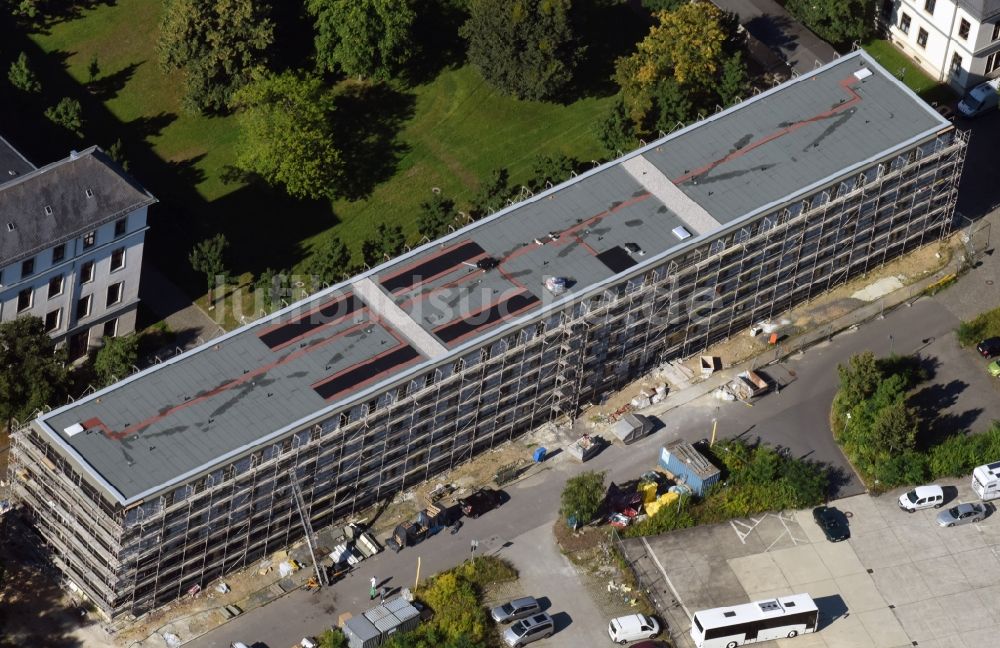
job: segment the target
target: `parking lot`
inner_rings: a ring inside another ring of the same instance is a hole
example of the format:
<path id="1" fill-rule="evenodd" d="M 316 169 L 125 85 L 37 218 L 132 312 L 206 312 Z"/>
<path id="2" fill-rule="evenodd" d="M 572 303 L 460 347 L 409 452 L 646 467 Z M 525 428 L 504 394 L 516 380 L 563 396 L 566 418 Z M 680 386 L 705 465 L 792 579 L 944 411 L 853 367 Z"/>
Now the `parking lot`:
<path id="1" fill-rule="evenodd" d="M 703 609 L 770 598 L 780 594 L 809 593 L 821 610 L 819 633 L 777 642 L 779 647 L 890 648 L 899 646 L 948 647 L 992 645 L 1000 634 L 1000 517 L 995 511 L 981 523 L 949 528 L 939 528 L 934 519 L 940 511 L 932 509 L 906 514 L 896 504 L 900 490 L 876 498 L 860 494 L 831 504 L 849 516 L 851 538 L 846 542 L 830 543 L 813 521 L 809 510 L 761 516 L 708 527 L 696 528 L 652 538 L 627 540 L 626 549 L 664 609 L 678 646 L 693 646 L 688 634 L 691 613 Z M 977 501 L 964 478 L 945 486 L 948 505 Z"/>

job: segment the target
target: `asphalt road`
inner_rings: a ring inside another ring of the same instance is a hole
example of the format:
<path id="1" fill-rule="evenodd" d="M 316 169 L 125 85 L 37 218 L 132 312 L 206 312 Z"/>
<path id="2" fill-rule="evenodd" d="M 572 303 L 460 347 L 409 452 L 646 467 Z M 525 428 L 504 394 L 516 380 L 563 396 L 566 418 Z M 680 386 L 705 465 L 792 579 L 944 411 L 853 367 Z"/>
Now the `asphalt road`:
<path id="1" fill-rule="evenodd" d="M 780 364 L 763 368 L 783 385 L 780 392 L 761 397 L 752 409 L 742 404 L 721 402 L 707 396 L 663 416 L 664 429 L 628 448 L 610 446 L 583 467 L 564 455 L 555 457 L 543 471 L 506 489 L 512 498 L 505 506 L 476 520 L 467 520 L 458 534 L 441 534 L 396 555 L 388 551 L 359 565 L 349 577 L 317 594 L 297 591 L 234 620 L 187 645 L 197 648 L 228 648 L 231 641 L 258 642 L 274 648 L 293 645 L 301 636 L 318 634 L 344 612 L 358 613 L 368 608 L 368 580 L 373 576 L 393 587 L 412 586 L 420 556 L 422 576 L 451 567 L 469 555 L 471 539 L 480 540 L 479 552 L 503 551 L 509 555 L 530 554 L 537 546 L 517 537 L 554 521 L 560 491 L 567 478 L 585 469 L 606 470 L 610 480 L 625 481 L 654 466 L 660 446 L 673 439 L 698 440 L 710 436 L 713 418 L 718 418 L 718 438 L 741 436 L 787 447 L 793 454 L 829 464 L 844 476 L 832 496 L 841 497 L 864 491 L 830 436 L 828 421 L 829 406 L 836 387 L 836 365 L 855 353 L 870 349 L 878 354 L 918 352 L 929 360 L 935 374 L 924 390 L 924 401 L 955 416 L 950 421 L 981 430 L 993 418 L 1000 419 L 1000 400 L 980 358 L 956 345 L 953 332 L 959 321 L 939 300 L 925 298 L 886 314 L 884 319 L 870 322 L 851 332 L 846 332 Z M 559 601 L 570 617 L 585 602 Z"/>

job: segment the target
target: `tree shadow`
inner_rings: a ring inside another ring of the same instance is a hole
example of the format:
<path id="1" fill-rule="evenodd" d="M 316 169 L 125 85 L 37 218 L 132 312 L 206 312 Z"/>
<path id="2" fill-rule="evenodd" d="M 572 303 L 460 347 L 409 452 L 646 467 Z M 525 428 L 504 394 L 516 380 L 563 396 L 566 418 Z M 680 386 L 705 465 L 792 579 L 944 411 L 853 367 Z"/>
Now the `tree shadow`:
<path id="1" fill-rule="evenodd" d="M 795 37 L 787 31 L 793 25 L 793 21 L 787 16 L 776 16 L 769 14 L 762 14 L 751 19 L 744 26 L 751 35 L 772 49 L 778 49 L 793 52 L 798 46 Z"/>
<path id="2" fill-rule="evenodd" d="M 160 136 L 163 130 L 178 118 L 177 114 L 171 113 L 161 112 L 154 116 L 147 116 L 139 117 L 126 123 L 125 126 L 133 137 L 144 140 L 151 138 Z"/>
<path id="3" fill-rule="evenodd" d="M 144 60 L 136 63 L 132 63 L 114 73 L 104 75 L 87 84 L 87 87 L 92 96 L 99 101 L 104 102 L 116 98 L 141 65 L 145 63 Z"/>
<path id="4" fill-rule="evenodd" d="M 206 179 L 206 175 L 203 169 L 197 168 L 197 164 L 204 158 L 206 154 L 201 154 L 196 156 L 182 160 L 172 161 L 167 161 L 167 166 L 169 170 L 178 181 L 193 187 Z"/>
<path id="5" fill-rule="evenodd" d="M 401 92 L 385 84 L 353 84 L 337 95 L 334 138 L 345 166 L 349 171 L 341 188 L 342 195 L 351 200 L 363 199 L 369 196 L 377 184 L 389 179 L 395 173 L 399 159 L 409 150 L 408 146 L 398 141 L 397 136 L 404 121 L 412 117 L 415 105 L 415 98 L 413 94 Z"/>
<path id="6" fill-rule="evenodd" d="M 915 408 L 918 416 L 922 419 L 930 420 L 935 418 L 940 412 L 953 406 L 957 403 L 959 395 L 967 389 L 969 384 L 963 381 L 955 379 L 945 384 L 932 384 L 918 391 L 909 397 L 908 405 Z"/>
<path id="7" fill-rule="evenodd" d="M 94 621 L 88 617 L 88 607 L 69 599 L 60 585 L 60 573 L 50 562 L 47 553 L 41 549 L 45 544 L 17 513 L 13 512 L 4 517 L 0 546 L 0 576 L 0 598 L 4 601 L 0 608 L 0 647 L 43 646 L 54 648 L 76 648 L 84 645 L 69 634 Z"/>
<path id="8" fill-rule="evenodd" d="M 117 0 L 72 0 L 68 1 L 56 0 L 49 0 L 37 3 L 39 13 L 33 18 L 15 19 L 15 21 L 37 33 L 48 34 L 50 29 L 57 24 L 73 20 L 80 17 L 87 11 L 102 6 L 113 6 L 117 5 Z"/>
<path id="9" fill-rule="evenodd" d="M 421 0 L 414 8 L 417 16 L 413 26 L 413 38 L 417 49 L 404 73 L 405 81 L 410 85 L 417 85 L 430 82 L 443 70 L 461 66 L 465 60 L 466 44 L 458 31 L 468 16 L 457 3 L 434 0 Z"/>
<path id="10" fill-rule="evenodd" d="M 966 435 L 985 410 L 981 408 L 973 408 L 960 413 L 949 413 L 937 415 L 920 420 L 917 437 L 917 448 L 926 451 L 943 442 L 951 436 L 960 435 Z"/>
<path id="11" fill-rule="evenodd" d="M 587 48 L 576 70 L 574 82 L 561 99 L 567 103 L 586 97 L 602 97 L 616 94 L 619 89 L 613 78 L 616 60 L 633 52 L 637 43 L 647 35 L 654 21 L 648 13 L 634 8 L 628 3 L 604 3 L 599 6 L 591 8 L 579 30 L 579 41 L 587 44 Z"/>

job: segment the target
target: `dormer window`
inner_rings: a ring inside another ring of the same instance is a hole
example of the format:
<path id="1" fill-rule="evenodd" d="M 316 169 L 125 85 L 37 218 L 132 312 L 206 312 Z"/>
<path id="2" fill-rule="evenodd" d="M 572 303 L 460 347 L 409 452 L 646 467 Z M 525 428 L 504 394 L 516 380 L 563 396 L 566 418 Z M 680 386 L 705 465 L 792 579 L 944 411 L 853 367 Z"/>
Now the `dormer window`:
<path id="1" fill-rule="evenodd" d="M 85 192 L 86 197 L 91 199 L 94 195 L 93 189 L 87 188 Z"/>
<path id="2" fill-rule="evenodd" d="M 7 224 L 7 228 L 8 232 L 12 232 L 15 230 L 15 226 L 13 222 L 8 222 Z"/>
<path id="3" fill-rule="evenodd" d="M 44 208 L 44 212 L 46 216 L 51 216 L 53 213 L 52 207 L 48 205 L 47 204 Z"/>

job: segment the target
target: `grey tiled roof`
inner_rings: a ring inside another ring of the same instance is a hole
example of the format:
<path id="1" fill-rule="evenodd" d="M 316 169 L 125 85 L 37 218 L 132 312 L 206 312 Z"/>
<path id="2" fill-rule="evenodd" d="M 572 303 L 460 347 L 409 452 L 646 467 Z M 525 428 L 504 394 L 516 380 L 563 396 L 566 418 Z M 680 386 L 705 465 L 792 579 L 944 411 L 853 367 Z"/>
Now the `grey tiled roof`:
<path id="1" fill-rule="evenodd" d="M 655 264 L 753 216 L 904 148 L 951 125 L 862 52 L 857 52 L 573 179 L 365 273 L 399 308 L 392 318 L 379 317 L 377 305 L 365 303 L 349 281 L 41 418 L 36 424 L 113 497 L 125 504 L 161 491 L 365 399 L 391 384 L 401 384 L 433 363 L 451 362 L 525 320 L 582 295 L 596 294 L 622 274 Z M 556 297 L 543 283 L 551 276 L 565 278 L 566 292 Z M 414 341 L 413 325 L 436 337 L 441 346 Z M 682 242 L 673 232 L 681 225 L 692 235 Z M 79 423 L 87 430 L 70 436 L 64 430 Z M 409 315 L 408 332 L 392 324 Z"/>
<path id="2" fill-rule="evenodd" d="M 996 17 L 1000 16 L 1000 0 L 958 0 L 958 5 L 965 10 L 974 18 L 980 21 L 986 21 Z"/>
<path id="3" fill-rule="evenodd" d="M 92 147 L 64 159 L 29 172 L 0 186 L 0 264 L 6 264 L 32 255 L 59 242 L 79 236 L 101 224 L 157 201 L 152 195 L 126 174 L 97 147 Z"/>
<path id="4" fill-rule="evenodd" d="M 32 164 L 4 138 L 0 135 L 0 185 L 6 184 L 27 173 L 35 169 L 34 165 Z"/>

